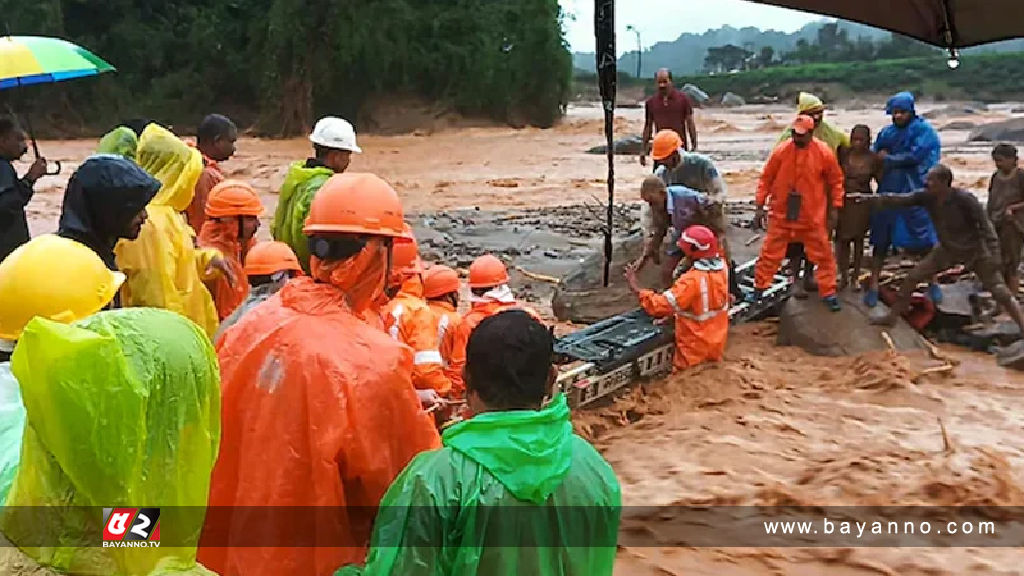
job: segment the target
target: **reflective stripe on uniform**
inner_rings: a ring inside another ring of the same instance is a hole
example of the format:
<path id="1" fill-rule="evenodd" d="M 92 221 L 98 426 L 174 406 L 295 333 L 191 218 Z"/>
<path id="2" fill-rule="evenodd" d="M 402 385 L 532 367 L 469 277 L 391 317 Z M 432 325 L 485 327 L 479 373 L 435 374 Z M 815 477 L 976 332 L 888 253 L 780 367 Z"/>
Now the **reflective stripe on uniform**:
<path id="1" fill-rule="evenodd" d="M 404 309 L 402 304 L 397 304 L 392 312 L 393 322 L 389 330 L 389 333 L 394 340 L 400 341 L 399 334 L 399 329 L 400 319 Z"/>
<path id="2" fill-rule="evenodd" d="M 443 362 L 442 356 L 438 350 L 431 350 L 427 351 L 416 352 L 414 358 L 414 365 L 435 364 L 442 364 Z"/>
<path id="3" fill-rule="evenodd" d="M 441 316 L 441 317 L 438 323 L 437 333 L 439 346 L 443 340 L 447 330 L 449 326 L 449 316 L 445 314 Z M 447 360 L 442 357 L 442 366 L 445 368 L 449 368 Z"/>
<path id="4" fill-rule="evenodd" d="M 707 280 L 707 274 L 701 276 L 700 281 L 700 290 L 702 309 L 706 311 L 701 314 L 694 314 L 681 309 L 675 296 L 670 289 L 662 293 L 674 310 L 676 315 L 688 319 L 700 322 L 706 321 L 728 311 L 729 305 L 728 300 L 720 309 L 710 310 L 709 291 Z"/>

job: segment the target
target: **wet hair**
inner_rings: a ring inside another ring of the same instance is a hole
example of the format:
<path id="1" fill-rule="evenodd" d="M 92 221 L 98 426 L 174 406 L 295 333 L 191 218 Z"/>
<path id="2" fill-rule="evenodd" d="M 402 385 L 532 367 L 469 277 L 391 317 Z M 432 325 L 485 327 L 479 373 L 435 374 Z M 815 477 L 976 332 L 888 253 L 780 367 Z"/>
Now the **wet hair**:
<path id="1" fill-rule="evenodd" d="M 6 116 L 0 116 L 0 137 L 8 136 L 10 133 L 16 130 L 20 130 L 20 126 L 12 117 Z"/>
<path id="2" fill-rule="evenodd" d="M 667 187 L 663 179 L 657 176 L 646 176 L 641 185 L 641 194 L 648 192 L 653 192 L 664 191 Z"/>
<path id="3" fill-rule="evenodd" d="M 864 124 L 856 124 L 851 130 L 851 135 L 858 132 L 865 132 L 870 139 L 871 131 L 870 127 Z"/>
<path id="4" fill-rule="evenodd" d="M 946 164 L 937 164 L 932 168 L 932 172 L 939 178 L 941 182 L 947 186 L 951 186 L 953 181 L 953 174 L 951 169 Z"/>
<path id="5" fill-rule="evenodd" d="M 208 114 L 200 123 L 197 128 L 197 144 L 212 144 L 219 138 L 227 138 L 232 130 L 237 130 L 235 125 L 228 117 L 218 114 Z"/>
<path id="6" fill-rule="evenodd" d="M 1014 145 L 1006 143 L 1000 143 L 993 148 L 992 155 L 995 159 L 995 157 L 1014 159 L 1018 158 L 1018 150 Z"/>
<path id="7" fill-rule="evenodd" d="M 133 118 L 122 122 L 116 127 L 124 127 L 133 131 L 138 136 L 140 136 L 147 126 L 155 122 L 147 118 Z"/>
<path id="8" fill-rule="evenodd" d="M 508 310 L 484 319 L 471 333 L 466 350 L 465 381 L 467 389 L 476 393 L 489 408 L 497 410 L 513 410 L 536 409 L 544 399 L 549 387 L 549 378 L 554 356 L 553 351 L 554 339 L 549 329 L 523 310 Z"/>

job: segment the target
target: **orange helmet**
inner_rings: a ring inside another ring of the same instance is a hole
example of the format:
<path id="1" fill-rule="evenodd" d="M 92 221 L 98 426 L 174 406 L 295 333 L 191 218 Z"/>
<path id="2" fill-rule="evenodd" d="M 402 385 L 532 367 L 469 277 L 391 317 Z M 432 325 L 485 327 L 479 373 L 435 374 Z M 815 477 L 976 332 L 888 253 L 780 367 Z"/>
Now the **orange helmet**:
<path id="1" fill-rule="evenodd" d="M 666 159 L 679 150 L 683 144 L 681 137 L 674 131 L 670 129 L 665 129 L 658 132 L 653 139 L 652 151 L 651 155 L 654 160 L 659 161 Z"/>
<path id="2" fill-rule="evenodd" d="M 402 276 L 414 274 L 419 274 L 423 272 L 423 265 L 418 253 L 418 244 L 416 241 L 411 228 L 408 224 L 404 224 L 403 232 L 401 236 L 395 238 L 392 250 L 392 273 L 396 275 Z"/>
<path id="3" fill-rule="evenodd" d="M 696 260 L 715 257 L 720 255 L 718 242 L 716 236 L 709 228 L 699 225 L 695 225 L 689 227 L 683 231 L 677 243 L 678 247 L 682 249 L 689 258 Z"/>
<path id="4" fill-rule="evenodd" d="M 237 216 L 261 216 L 264 210 L 263 206 L 258 195 L 249 184 L 236 180 L 225 180 L 216 185 L 210 192 L 205 207 L 205 213 L 207 217 L 214 218 Z"/>
<path id="5" fill-rule="evenodd" d="M 424 298 L 433 299 L 454 292 L 459 292 L 461 285 L 459 277 L 456 271 L 449 267 L 441 265 L 435 265 L 427 269 L 423 276 L 423 292 Z"/>
<path id="6" fill-rule="evenodd" d="M 395 190 L 385 181 L 376 175 L 367 173 L 344 173 L 331 176 L 317 192 L 310 207 L 303 231 L 308 236 L 319 234 L 362 234 L 395 238 L 403 236 L 404 215 L 401 203 Z"/>
<path id="7" fill-rule="evenodd" d="M 497 286 L 508 283 L 509 277 L 506 267 L 497 257 L 487 254 L 476 259 L 471 265 L 469 269 L 469 283 L 470 288 L 487 288 Z"/>
<path id="8" fill-rule="evenodd" d="M 243 271 L 249 276 L 271 275 L 281 271 L 291 270 L 302 274 L 302 269 L 294 252 L 288 244 L 277 241 L 259 242 L 247 252 Z"/>

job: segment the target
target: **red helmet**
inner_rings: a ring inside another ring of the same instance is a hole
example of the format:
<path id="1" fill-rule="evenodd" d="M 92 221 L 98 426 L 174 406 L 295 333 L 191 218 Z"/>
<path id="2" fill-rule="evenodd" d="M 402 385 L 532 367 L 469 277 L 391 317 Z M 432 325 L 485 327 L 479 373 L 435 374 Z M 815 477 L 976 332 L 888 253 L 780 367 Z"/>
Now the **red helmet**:
<path id="1" fill-rule="evenodd" d="M 720 255 L 718 242 L 716 236 L 709 228 L 699 225 L 695 225 L 687 228 L 681 235 L 677 243 L 678 247 L 681 248 L 688 258 L 695 260 L 716 257 Z"/>

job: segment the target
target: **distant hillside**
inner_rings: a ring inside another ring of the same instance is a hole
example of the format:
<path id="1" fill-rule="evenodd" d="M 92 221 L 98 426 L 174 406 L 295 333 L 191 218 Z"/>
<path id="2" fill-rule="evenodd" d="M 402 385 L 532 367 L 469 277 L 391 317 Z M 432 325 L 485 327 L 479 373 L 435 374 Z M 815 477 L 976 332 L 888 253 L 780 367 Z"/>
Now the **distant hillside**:
<path id="1" fill-rule="evenodd" d="M 732 92 L 752 101 L 767 98 L 794 102 L 799 91 L 812 91 L 830 103 L 860 96 L 891 94 L 901 90 L 909 90 L 930 100 L 965 99 L 986 102 L 1024 99 L 1024 76 L 1005 72 L 1024 68 L 1024 52 L 1008 53 L 977 53 L 963 55 L 961 66 L 955 70 L 947 69 L 945 57 L 936 57 L 864 62 L 812 64 L 797 66 L 781 66 L 738 73 L 677 78 L 677 84 L 692 82 L 705 91 L 718 103 L 725 92 Z"/>
<path id="2" fill-rule="evenodd" d="M 818 29 L 831 20 L 824 19 L 807 25 L 792 34 L 771 30 L 763 31 L 756 27 L 735 28 L 728 26 L 698 34 L 683 33 L 674 41 L 659 42 L 645 48 L 641 61 L 641 76 L 651 77 L 658 68 L 669 67 L 677 76 L 695 74 L 701 72 L 708 49 L 730 44 L 756 52 L 769 45 L 777 55 L 794 49 L 798 40 L 814 41 Z M 889 33 L 876 28 L 839 20 L 840 29 L 845 30 L 851 39 L 862 37 L 875 41 L 888 39 Z M 1024 51 L 1024 40 L 1013 40 L 968 50 L 964 53 Z M 589 72 L 595 71 L 595 55 L 591 53 L 573 53 L 573 63 L 576 68 Z M 634 50 L 623 55 L 619 60 L 619 71 L 635 74 L 637 54 Z M 629 46 L 633 39 L 631 35 L 618 37 L 622 46 Z"/>

